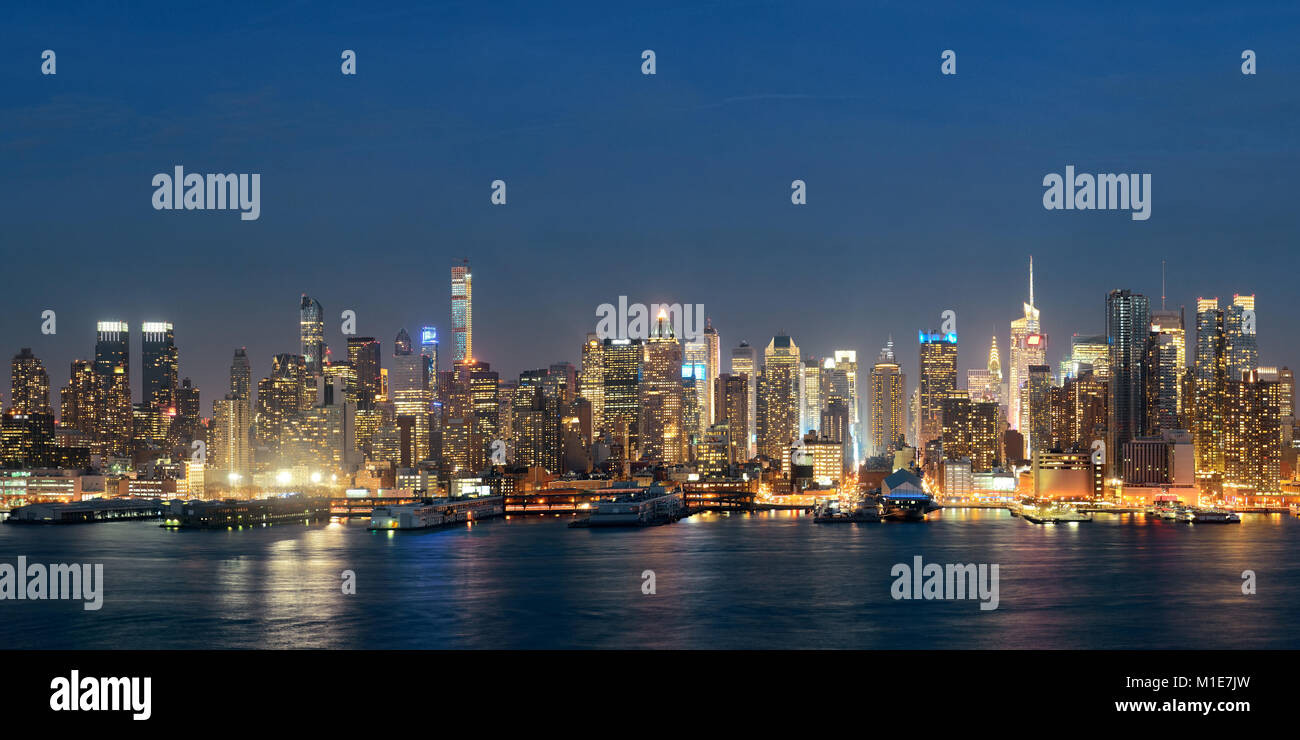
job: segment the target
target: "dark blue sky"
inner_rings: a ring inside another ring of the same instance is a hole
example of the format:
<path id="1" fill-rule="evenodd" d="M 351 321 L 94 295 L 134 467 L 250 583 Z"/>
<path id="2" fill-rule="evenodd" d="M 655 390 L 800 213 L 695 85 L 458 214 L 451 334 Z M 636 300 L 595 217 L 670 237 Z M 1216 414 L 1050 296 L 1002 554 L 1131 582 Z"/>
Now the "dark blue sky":
<path id="1" fill-rule="evenodd" d="M 333 318 L 345 307 L 358 311 L 360 333 L 379 336 L 388 355 L 398 326 L 449 328 L 449 266 L 470 256 L 475 280 L 475 353 L 508 376 L 577 355 L 599 304 L 618 300 L 703 303 L 727 349 L 743 339 L 760 346 L 782 328 L 809 354 L 854 347 L 865 366 L 892 332 L 907 373 L 915 379 L 917 329 L 937 326 L 942 309 L 957 310 L 963 368 L 983 365 L 992 333 L 1002 346 L 1026 292 L 1027 255 L 1035 255 L 1038 299 L 1056 363 L 1074 333 L 1102 333 L 1105 292 L 1126 287 L 1160 299 L 1160 259 L 1168 259 L 1169 305 L 1193 307 L 1196 296 L 1256 292 L 1262 363 L 1300 365 L 1296 194 L 1300 11 L 1294 3 L 1094 3 L 987 8 L 968 3 L 752 2 L 612 3 L 457 2 L 381 11 L 357 4 L 286 4 L 279 10 L 215 3 L 103 3 L 9 11 L 0 33 L 0 236 L 7 274 L 0 324 L 6 354 L 30 345 L 62 387 L 70 359 L 91 355 L 95 319 L 175 322 L 182 368 L 203 390 L 204 412 L 225 391 L 231 349 L 246 344 L 259 378 L 275 352 L 297 351 L 297 296 L 312 293 Z M 1152 217 L 1140 223 L 1122 212 L 1048 212 L 1041 207 L 1042 177 L 1070 164 L 1089 172 L 1149 172 L 1154 180 Z M 261 219 L 245 223 L 234 212 L 154 211 L 150 180 L 178 163 L 191 172 L 261 172 Z M 509 205 L 489 205 L 489 183 L 507 180 Z M 40 311 L 58 311 L 58 335 L 39 334 Z M 790 205 L 790 181 L 808 182 L 808 206 Z M 940 52 L 958 53 L 958 75 L 939 75 Z M 58 75 L 40 75 L 40 52 L 57 51 Z M 340 75 L 340 52 L 357 51 L 358 75 Z M 640 75 L 640 52 L 657 51 L 658 75 Z M 1255 49 L 1260 73 L 1242 76 L 1240 53 Z M 343 346 L 336 319 L 326 326 L 332 347 Z"/>

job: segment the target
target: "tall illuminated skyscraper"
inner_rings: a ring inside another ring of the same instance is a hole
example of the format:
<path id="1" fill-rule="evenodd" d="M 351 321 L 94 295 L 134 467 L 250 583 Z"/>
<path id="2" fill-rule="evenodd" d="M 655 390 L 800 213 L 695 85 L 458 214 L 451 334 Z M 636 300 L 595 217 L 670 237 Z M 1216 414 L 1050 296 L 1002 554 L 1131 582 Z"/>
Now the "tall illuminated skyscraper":
<path id="1" fill-rule="evenodd" d="M 1224 315 L 1224 330 L 1227 380 L 1239 380 L 1242 375 L 1258 368 L 1258 348 L 1255 321 L 1255 295 L 1234 295 L 1233 303 L 1226 308 Z"/>
<path id="2" fill-rule="evenodd" d="M 60 426 L 80 431 L 94 452 L 102 452 L 103 414 L 105 410 L 103 401 L 105 387 L 100 374 L 95 371 L 93 363 L 85 360 L 74 360 L 71 365 L 69 384 L 60 390 Z"/>
<path id="3" fill-rule="evenodd" d="M 372 409 L 377 398 L 383 391 L 381 379 L 380 343 L 374 337 L 349 337 L 347 341 L 348 353 L 348 361 L 355 373 L 355 384 L 353 390 L 358 409 Z"/>
<path id="4" fill-rule="evenodd" d="M 833 350 L 834 367 L 838 373 L 842 373 L 847 385 L 847 395 L 845 399 L 848 406 L 850 430 L 852 438 L 851 459 L 846 457 L 846 463 L 851 462 L 856 467 L 860 462 L 863 455 L 864 434 L 862 429 L 858 379 L 858 365 L 855 350 Z"/>
<path id="5" fill-rule="evenodd" d="M 115 375 L 115 368 L 122 367 L 122 373 L 129 379 L 130 374 L 129 369 L 129 328 L 127 322 L 113 321 L 102 321 L 97 323 L 97 336 L 95 354 L 95 370 L 102 375 Z"/>
<path id="6" fill-rule="evenodd" d="M 799 377 L 801 365 L 799 348 L 788 335 L 777 335 L 771 339 L 764 353 L 764 364 L 759 377 L 759 391 L 757 400 L 759 417 L 759 452 L 782 470 L 789 470 L 788 453 L 793 443 L 802 438 L 799 432 L 800 415 L 799 402 Z"/>
<path id="7" fill-rule="evenodd" d="M 799 407 L 800 411 L 799 428 L 800 437 L 810 432 L 815 434 L 819 432 L 820 426 L 821 412 L 824 402 L 822 391 L 822 361 L 815 357 L 803 358 L 799 378 Z"/>
<path id="8" fill-rule="evenodd" d="M 661 310 L 655 326 L 645 344 L 645 358 L 640 387 L 640 435 L 642 456 L 652 460 L 659 460 L 670 465 L 685 461 L 686 437 L 683 425 L 682 351 L 666 312 Z"/>
<path id="9" fill-rule="evenodd" d="M 1146 381 L 1147 433 L 1153 435 L 1163 431 L 1183 428 L 1183 377 L 1186 367 L 1186 348 L 1182 312 L 1162 309 L 1151 311 L 1151 325 L 1147 343 L 1145 362 L 1147 374 Z"/>
<path id="10" fill-rule="evenodd" d="M 244 347 L 235 348 L 230 369 L 230 385 L 229 392 L 237 399 L 243 400 L 247 403 L 251 402 L 252 397 L 251 390 L 251 367 Z"/>
<path id="11" fill-rule="evenodd" d="M 702 438 L 711 422 L 714 387 L 710 379 L 709 354 L 710 345 L 704 337 L 699 340 L 683 342 L 682 347 L 683 357 L 682 380 L 687 390 L 696 396 L 691 403 L 697 410 L 692 419 L 694 426 L 688 433 Z"/>
<path id="12" fill-rule="evenodd" d="M 1257 369 L 1251 369 L 1240 377 L 1226 381 L 1224 453 L 1225 457 L 1224 485 L 1225 493 L 1281 494 L 1282 390 L 1278 381 L 1266 380 Z"/>
<path id="13" fill-rule="evenodd" d="M 1227 357 L 1225 349 L 1224 312 L 1219 307 L 1217 298 L 1198 298 L 1196 319 L 1197 325 L 1197 339 L 1195 363 L 1193 370 L 1195 378 L 1192 428 L 1196 459 L 1196 473 L 1199 478 L 1211 481 L 1224 473 L 1224 435 L 1227 370 Z"/>
<path id="14" fill-rule="evenodd" d="M 1041 333 L 1040 311 L 1034 303 L 1033 261 L 1031 255 L 1029 277 L 1029 301 L 1023 304 L 1023 316 L 1012 321 L 1010 335 L 1007 402 L 1008 408 L 1008 420 L 1014 430 L 1027 431 L 1028 419 L 1026 401 L 1026 384 L 1029 366 L 1046 364 L 1047 337 Z"/>
<path id="15" fill-rule="evenodd" d="M 460 265 L 456 265 L 451 268 L 451 300 L 453 339 L 453 363 L 464 362 L 473 358 L 472 321 L 472 277 L 467 259 Z"/>
<path id="16" fill-rule="evenodd" d="M 389 398 L 393 403 L 397 416 L 409 418 L 409 432 L 402 455 L 412 465 L 431 457 L 429 416 L 432 399 L 429 392 L 428 366 L 425 357 L 414 353 L 409 335 L 403 327 L 395 339 L 391 370 L 389 376 Z"/>
<path id="17" fill-rule="evenodd" d="M 1145 353 L 1151 320 L 1148 297 L 1125 290 L 1113 290 L 1108 294 L 1106 302 L 1107 335 L 1110 348 L 1110 384 L 1107 452 L 1112 477 L 1117 477 L 1123 469 L 1123 452 L 1125 443 L 1146 434 L 1146 376 Z"/>
<path id="18" fill-rule="evenodd" d="M 957 337 L 955 333 L 944 334 L 920 332 L 919 375 L 917 414 L 917 448 L 922 451 L 930 441 L 941 438 L 943 430 L 942 404 L 944 399 L 956 396 L 957 387 L 957 358 L 958 352 Z"/>
<path id="19" fill-rule="evenodd" d="M 232 392 L 223 398 L 213 401 L 212 442 L 209 458 L 213 470 L 222 471 L 221 480 L 235 487 L 246 481 L 251 469 L 252 458 L 248 431 L 251 425 L 250 408 L 246 399 L 236 397 Z"/>
<path id="20" fill-rule="evenodd" d="M 324 336 L 324 320 L 323 311 L 320 303 L 304 293 L 301 297 L 299 322 L 300 326 L 301 354 L 309 374 L 316 376 L 322 375 L 326 351 Z"/>
<path id="21" fill-rule="evenodd" d="M 129 457 L 133 450 L 133 413 L 129 375 L 126 365 L 113 365 L 109 373 L 101 376 L 104 387 L 104 411 L 101 419 L 103 426 L 103 451 L 106 455 L 120 457 Z"/>
<path id="22" fill-rule="evenodd" d="M 739 345 L 731 350 L 731 375 L 745 375 L 748 379 L 747 391 L 749 399 L 747 416 L 748 426 L 745 430 L 733 430 L 732 435 L 743 434 L 747 450 L 747 457 L 753 457 L 757 452 L 757 409 L 758 363 L 756 349 L 743 340 Z"/>
<path id="23" fill-rule="evenodd" d="M 436 327 L 430 326 L 423 326 L 420 333 L 420 354 L 424 359 L 428 380 L 428 389 L 431 399 L 436 397 L 439 365 L 439 341 Z"/>
<path id="24" fill-rule="evenodd" d="M 1028 376 L 1026 382 L 1029 424 L 1025 442 L 1028 456 L 1032 459 L 1035 453 L 1049 451 L 1052 446 L 1050 403 L 1050 394 L 1052 387 L 1051 368 L 1047 365 L 1031 365 L 1028 369 Z"/>
<path id="25" fill-rule="evenodd" d="M 587 400 L 591 405 L 593 430 L 597 432 L 607 431 L 604 418 L 604 344 L 595 333 L 588 333 L 581 352 L 581 367 L 579 377 L 579 395 Z"/>
<path id="26" fill-rule="evenodd" d="M 750 425 L 748 421 L 748 406 L 750 378 L 745 374 L 720 374 L 716 384 L 715 396 L 718 404 L 718 419 L 716 425 L 726 425 L 728 432 L 729 461 L 733 463 L 743 462 L 749 459 L 748 443 L 743 439 L 744 432 Z M 734 433 L 730 430 L 739 430 Z"/>
<path id="27" fill-rule="evenodd" d="M 889 454 L 898 448 L 900 440 L 906 435 L 905 378 L 895 356 L 892 337 L 882 350 L 871 372 L 870 385 L 870 421 L 871 455 L 876 456 Z"/>
<path id="28" fill-rule="evenodd" d="M 141 330 L 143 394 L 142 401 L 154 409 L 164 411 L 175 406 L 175 393 L 178 383 L 178 352 L 175 343 L 173 325 L 169 322 L 152 321 L 143 323 Z"/>
<path id="29" fill-rule="evenodd" d="M 640 400 L 639 391 L 644 360 L 644 345 L 640 339 L 603 339 L 602 356 L 603 382 L 603 413 L 605 430 L 613 436 L 622 449 L 622 459 L 635 459 L 634 451 L 639 447 Z"/>
<path id="30" fill-rule="evenodd" d="M 10 412 L 14 414 L 50 414 L 49 394 L 50 388 L 48 375 L 39 358 L 35 357 L 29 348 L 23 348 L 11 360 L 11 401 Z"/>
<path id="31" fill-rule="evenodd" d="M 1085 365 L 1090 367 L 1094 375 L 1103 379 L 1109 377 L 1109 346 L 1106 335 L 1080 335 L 1076 333 L 1071 337 L 1071 357 L 1070 362 L 1071 368 L 1070 377 L 1079 377 Z"/>
<path id="32" fill-rule="evenodd" d="M 706 419 L 704 426 L 706 427 L 720 420 L 722 415 L 719 410 L 716 394 L 716 381 L 721 373 L 720 356 L 720 338 L 716 330 L 711 326 L 711 319 L 706 319 L 706 326 L 703 333 L 707 351 L 706 361 L 709 392 L 709 405 L 707 411 L 702 414 Z"/>

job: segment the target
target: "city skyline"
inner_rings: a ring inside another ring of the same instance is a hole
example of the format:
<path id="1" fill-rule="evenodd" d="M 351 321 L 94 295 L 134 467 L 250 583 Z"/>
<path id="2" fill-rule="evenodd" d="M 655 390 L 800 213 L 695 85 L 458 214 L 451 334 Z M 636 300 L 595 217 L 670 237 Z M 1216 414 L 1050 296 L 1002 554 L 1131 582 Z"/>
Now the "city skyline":
<path id="1" fill-rule="evenodd" d="M 275 355 L 285 354 L 286 349 L 293 350 L 298 341 L 291 338 L 284 343 L 290 346 L 271 347 L 263 359 L 245 344 L 239 344 L 226 349 L 226 358 L 215 367 L 202 367 L 186 350 L 197 342 L 195 337 L 188 342 L 182 326 L 169 319 L 165 320 L 132 321 L 119 318 L 99 319 L 93 323 L 98 327 L 110 324 L 125 323 L 129 334 L 135 334 L 135 341 L 127 341 L 131 354 L 128 367 L 144 367 L 143 349 L 141 341 L 142 333 L 147 329 L 157 330 L 165 326 L 176 344 L 172 348 L 173 353 L 179 350 L 179 371 L 175 380 L 190 379 L 203 395 L 204 418 L 211 415 L 210 401 L 222 398 L 229 380 L 228 356 L 230 352 L 240 350 L 247 352 L 253 379 L 271 374 Z M 344 320 L 341 316 L 339 321 L 331 322 L 327 317 L 320 321 L 324 328 L 323 343 L 334 363 L 348 361 L 348 339 L 373 339 L 378 342 L 382 368 L 391 369 L 394 350 L 394 340 L 399 332 L 420 331 L 437 325 L 427 321 L 398 326 L 387 332 L 374 332 L 369 335 L 357 328 L 357 334 L 345 335 L 339 329 Z M 509 370 L 494 358 L 480 355 L 473 359 L 490 362 L 501 378 L 508 380 L 532 369 L 543 368 L 558 362 L 569 362 L 580 368 L 584 333 L 570 342 L 563 342 L 552 357 L 541 357 L 530 363 L 525 361 L 516 372 Z M 60 344 L 49 340 L 69 336 L 65 318 L 59 317 L 58 324 L 60 331 L 55 335 L 41 335 L 37 326 L 36 336 L 47 341 L 35 341 L 13 349 L 15 356 L 23 350 L 30 350 L 42 362 L 51 384 L 51 409 L 59 409 L 57 389 L 64 385 L 67 372 L 52 364 L 48 357 L 35 349 L 42 344 Z M 972 346 L 971 331 L 967 328 L 957 332 L 958 340 L 956 388 L 965 388 L 966 371 L 980 369 L 986 365 L 978 347 Z M 895 345 L 895 356 L 905 378 L 904 397 L 909 399 L 919 380 L 919 346 L 905 341 Z M 1072 349 L 1069 342 L 1071 335 L 1089 336 L 1090 332 L 1079 330 L 1063 336 L 1052 334 L 1050 330 L 1043 330 L 1043 335 L 1057 338 L 1047 352 L 1047 364 L 1059 381 L 1058 366 L 1071 357 Z M 821 358 L 830 356 L 837 350 L 849 349 L 857 352 L 860 357 L 874 357 L 879 348 L 853 347 L 848 341 L 818 350 L 809 350 L 802 345 L 796 332 L 785 332 L 800 345 L 803 356 Z M 743 341 L 753 345 L 755 341 L 749 338 L 730 340 L 724 326 L 722 331 L 712 328 L 714 320 L 712 312 L 708 319 L 713 334 L 727 351 L 721 353 L 719 372 L 730 372 L 730 351 Z M 138 403 L 146 401 L 148 394 L 144 389 L 144 372 L 128 370 L 133 402 Z M 1257 364 L 1261 366 L 1292 367 L 1289 363 L 1269 361 L 1272 356 L 1272 342 L 1266 342 L 1262 352 L 1257 350 Z M 1188 335 L 1187 343 L 1192 351 L 1187 352 L 1184 368 L 1192 368 L 1195 358 L 1195 322 L 1189 319 L 1186 326 Z M 298 299 L 302 302 L 311 301 L 317 311 L 322 311 L 326 317 L 333 313 L 313 293 L 302 293 Z M 90 341 L 85 352 L 75 352 L 65 367 L 70 367 L 77 360 L 95 360 L 94 342 Z M 293 322 L 290 317 L 282 322 L 288 327 L 283 333 L 304 331 L 302 322 Z M 1265 300 L 1263 331 L 1266 337 L 1272 333 L 1269 329 L 1272 324 Z M 1153 313 L 1159 312 L 1151 295 L 1134 290 L 1133 294 L 1140 294 L 1146 297 Z M 773 337 L 780 336 L 783 332 L 777 331 L 757 341 L 762 347 Z M 453 307 L 445 311 L 445 325 L 451 328 Z M 3 397 L 6 410 L 12 402 L 12 387 Z M 592 323 L 586 333 L 594 332 L 599 309 L 593 311 Z M 991 335 L 1004 341 L 1010 333 L 1004 327 L 1001 332 Z M 1231 304 L 1233 296 L 1217 296 L 1219 304 Z M 443 358 L 441 370 L 451 370 L 451 358 Z M 937 310 L 935 320 L 931 322 L 931 328 L 938 327 L 942 321 Z M 896 332 L 891 331 L 880 347 L 892 342 Z M 906 426 L 910 432 L 915 425 L 909 411 Z M 861 433 L 862 438 L 871 437 L 865 421 Z M 951 309 L 957 312 L 959 326 L 964 311 L 960 307 Z M 449 291 L 446 306 L 454 306 L 454 299 Z M 859 396 L 859 410 L 868 400 L 865 396 Z M 896 334 L 906 337 L 910 335 L 910 330 L 905 329 Z M 1096 334 L 1104 336 L 1107 328 L 1103 325 Z M 486 327 L 480 334 L 494 332 L 493 327 Z M 1197 302 L 1193 300 L 1191 313 L 1194 318 Z M 912 331 L 926 332 L 925 327 L 916 327 Z M 1198 297 L 1197 301 L 1214 300 L 1208 297 Z M 1059 320 L 1055 323 L 1068 323 L 1068 320 Z M 1050 326 L 1050 322 L 1043 321 L 1044 327 Z M 452 335 L 449 329 L 442 336 Z M 283 312 L 288 315 L 291 306 Z M 664 300 L 665 304 L 677 302 Z M 457 281 L 453 272 L 452 282 Z M 863 372 L 870 372 L 869 365 Z M 307 339 L 299 337 L 304 344 Z M 1186 311 L 1187 306 L 1179 306 Z M 763 364 L 760 356 L 759 365 Z"/>

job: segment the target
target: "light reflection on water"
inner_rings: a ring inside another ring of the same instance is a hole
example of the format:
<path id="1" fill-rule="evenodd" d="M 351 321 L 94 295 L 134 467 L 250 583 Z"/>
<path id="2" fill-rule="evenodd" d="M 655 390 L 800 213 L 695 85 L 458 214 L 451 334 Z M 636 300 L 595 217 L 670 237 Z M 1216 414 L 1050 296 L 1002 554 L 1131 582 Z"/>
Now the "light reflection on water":
<path id="1" fill-rule="evenodd" d="M 8 648 L 568 648 L 572 647 L 757 648 L 1300 648 L 1292 626 L 1300 609 L 1300 564 L 1295 556 L 1300 520 L 1284 515 L 1245 515 L 1240 525 L 1190 525 L 1132 514 L 1098 515 L 1089 523 L 1035 526 L 997 509 L 947 509 L 923 523 L 815 524 L 810 515 L 788 512 L 698 515 L 670 526 L 630 530 L 568 529 L 565 519 L 514 518 L 426 532 L 367 532 L 364 521 L 206 532 L 166 530 L 146 521 L 59 527 L 0 526 L 0 562 L 103 562 L 106 582 L 103 610 L 89 613 L 74 602 L 0 601 L 0 641 Z M 891 567 L 920 555 L 928 563 L 998 563 L 1001 603 L 996 611 L 981 611 L 976 601 L 895 601 L 890 597 Z M 1242 570 L 1257 572 L 1258 594 L 1241 594 Z M 655 570 L 657 594 L 641 593 L 641 573 Z M 356 572 L 356 595 L 341 593 L 343 570 Z"/>

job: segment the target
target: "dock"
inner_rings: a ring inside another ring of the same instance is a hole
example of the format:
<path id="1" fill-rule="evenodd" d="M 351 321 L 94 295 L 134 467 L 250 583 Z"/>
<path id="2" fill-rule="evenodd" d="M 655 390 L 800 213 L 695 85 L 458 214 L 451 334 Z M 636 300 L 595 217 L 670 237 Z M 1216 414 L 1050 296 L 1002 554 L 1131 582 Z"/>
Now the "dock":
<path id="1" fill-rule="evenodd" d="M 159 518 L 166 503 L 155 499 L 92 499 L 83 501 L 67 503 L 35 503 L 13 508 L 3 520 L 6 524 L 74 524 L 151 519 Z"/>
<path id="2" fill-rule="evenodd" d="M 291 523 L 306 523 L 328 520 L 332 514 L 329 499 L 291 496 L 291 497 L 248 500 L 204 501 L 173 501 L 167 506 L 161 526 L 172 529 L 229 529 Z"/>

